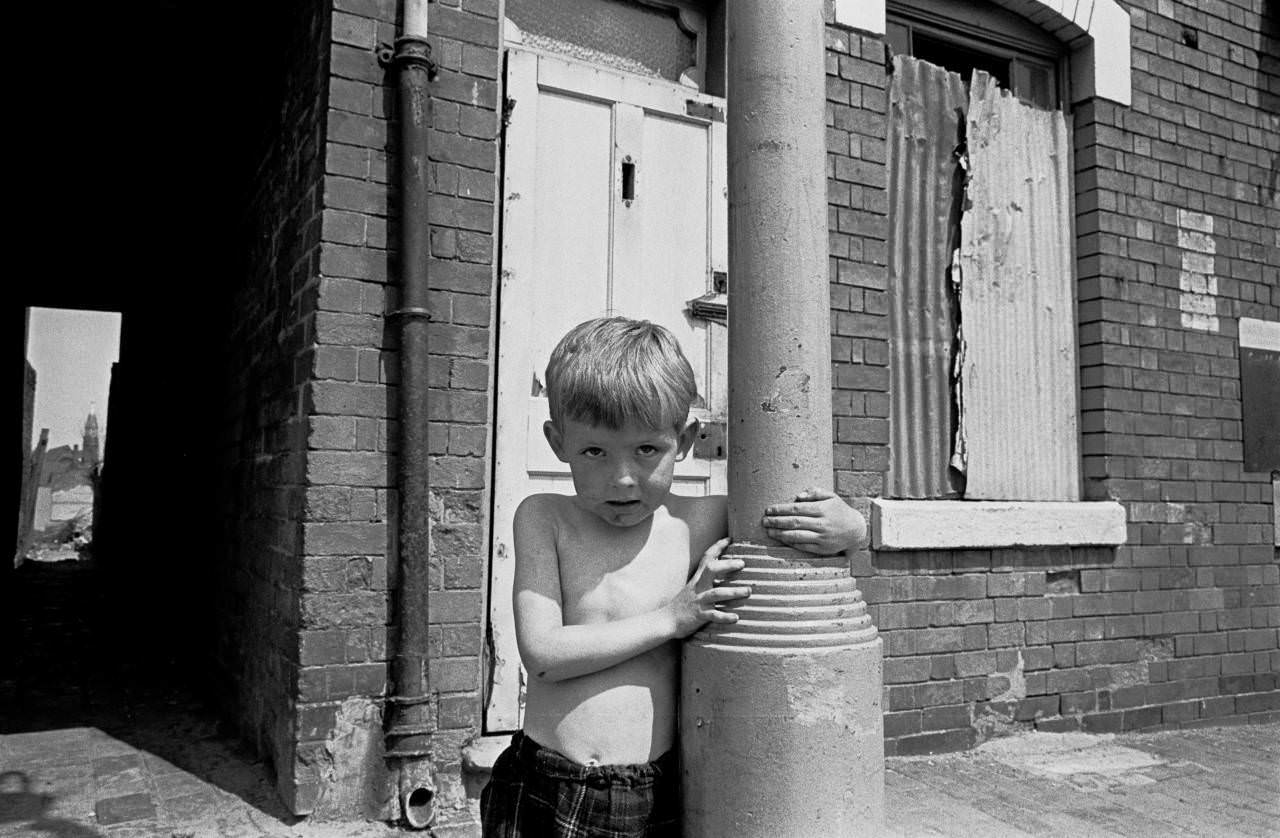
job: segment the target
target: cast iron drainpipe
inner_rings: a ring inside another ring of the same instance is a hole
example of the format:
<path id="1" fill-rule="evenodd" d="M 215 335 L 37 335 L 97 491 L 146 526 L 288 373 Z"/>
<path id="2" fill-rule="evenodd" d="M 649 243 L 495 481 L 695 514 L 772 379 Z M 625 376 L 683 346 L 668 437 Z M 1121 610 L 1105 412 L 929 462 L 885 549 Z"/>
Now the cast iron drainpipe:
<path id="1" fill-rule="evenodd" d="M 432 737 L 436 721 L 428 674 L 429 463 L 428 440 L 428 266 L 429 246 L 428 205 L 428 133 L 430 126 L 428 81 L 434 70 L 427 38 L 427 0 L 404 0 L 402 35 L 396 39 L 393 60 L 398 73 L 398 98 L 400 126 L 401 241 L 400 245 L 401 307 L 393 313 L 399 333 L 398 546 L 398 583 L 394 605 L 398 629 L 392 667 L 384 753 L 397 773 L 398 797 L 405 823 L 420 830 L 429 826 L 435 818 L 435 783 L 432 768 Z"/>

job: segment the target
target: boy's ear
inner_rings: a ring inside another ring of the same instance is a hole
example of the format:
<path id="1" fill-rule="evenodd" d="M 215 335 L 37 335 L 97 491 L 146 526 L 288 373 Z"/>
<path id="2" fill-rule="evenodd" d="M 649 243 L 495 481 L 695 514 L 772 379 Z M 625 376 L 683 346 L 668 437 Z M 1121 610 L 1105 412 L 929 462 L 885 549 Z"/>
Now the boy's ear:
<path id="1" fill-rule="evenodd" d="M 543 425 L 544 435 L 557 458 L 562 462 L 569 462 L 563 450 L 563 441 L 561 432 L 552 420 L 546 420 Z"/>
<path id="2" fill-rule="evenodd" d="M 682 461 L 686 458 L 698 436 L 700 428 L 700 421 L 696 418 L 690 418 L 687 423 L 684 429 L 679 435 L 678 442 L 677 461 Z"/>

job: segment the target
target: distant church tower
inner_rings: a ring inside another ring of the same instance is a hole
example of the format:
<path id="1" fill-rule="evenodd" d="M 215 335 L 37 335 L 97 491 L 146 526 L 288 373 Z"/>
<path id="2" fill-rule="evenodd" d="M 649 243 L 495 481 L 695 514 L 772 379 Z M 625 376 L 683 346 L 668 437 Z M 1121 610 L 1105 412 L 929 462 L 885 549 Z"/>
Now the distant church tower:
<path id="1" fill-rule="evenodd" d="M 92 468 L 98 466 L 100 455 L 98 422 L 94 408 L 91 403 L 90 410 L 85 422 L 83 433 L 82 462 L 85 467 Z"/>

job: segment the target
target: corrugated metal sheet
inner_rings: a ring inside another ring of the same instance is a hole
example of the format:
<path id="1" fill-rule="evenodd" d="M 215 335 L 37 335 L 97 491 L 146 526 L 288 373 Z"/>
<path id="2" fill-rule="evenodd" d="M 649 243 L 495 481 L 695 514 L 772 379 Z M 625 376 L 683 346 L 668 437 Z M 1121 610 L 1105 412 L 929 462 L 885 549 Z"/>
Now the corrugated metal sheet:
<path id="1" fill-rule="evenodd" d="M 991 78 L 979 72 L 974 77 L 968 111 L 969 207 L 962 218 L 960 264 L 961 351 L 959 392 L 961 440 L 968 456 L 966 499 L 1079 500 L 1079 488 L 1071 190 L 1071 133 L 1062 112 L 1032 109 L 1000 91 Z"/>
<path id="2" fill-rule="evenodd" d="M 885 494 L 899 498 L 939 498 L 958 495 L 964 481 L 949 468 L 954 426 L 951 383 L 956 328 L 955 300 L 946 275 L 957 243 L 956 232 L 963 194 L 962 174 L 956 155 L 969 96 L 960 77 L 933 65 L 904 56 L 895 56 L 891 83 L 888 157 L 890 242 L 889 263 L 890 330 L 891 456 Z"/>

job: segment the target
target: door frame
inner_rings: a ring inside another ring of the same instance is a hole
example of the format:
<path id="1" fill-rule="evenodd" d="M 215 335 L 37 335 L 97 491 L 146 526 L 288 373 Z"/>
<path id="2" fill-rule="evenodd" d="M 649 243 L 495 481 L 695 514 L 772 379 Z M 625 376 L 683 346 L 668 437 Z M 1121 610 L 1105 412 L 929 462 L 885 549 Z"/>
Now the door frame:
<path id="1" fill-rule="evenodd" d="M 504 375 L 504 357 L 511 347 L 530 346 L 533 326 L 527 317 L 509 316 L 512 291 L 510 283 L 527 277 L 535 233 L 532 224 L 510 224 L 510 218 L 524 211 L 523 197 L 535 195 L 537 119 L 521 121 L 520 105 L 536 102 L 540 91 L 565 93 L 576 97 L 666 114 L 707 126 L 710 132 L 708 158 L 710 196 L 725 195 L 726 171 L 723 112 L 724 100 L 662 79 L 653 79 L 600 67 L 540 51 L 507 48 L 503 81 L 509 114 L 501 140 L 501 198 L 498 284 L 495 309 L 498 326 L 494 347 L 493 435 L 484 626 L 483 671 L 481 694 L 484 733 L 497 734 L 518 729 L 523 706 L 523 672 L 518 662 L 502 660 L 499 647 L 514 648 L 512 639 L 498 640 L 503 631 L 514 637 L 514 623 L 509 602 L 508 580 L 513 578 L 514 555 L 504 541 L 510 522 L 497 520 L 500 505 L 506 518 L 515 506 L 501 494 L 517 472 L 527 474 L 524 458 L 514 465 L 501 442 L 522 438 L 535 445 L 530 428 L 508 428 L 504 407 L 513 399 L 529 399 L 529 382 L 510 372 Z M 723 200 L 709 199 L 708 240 L 711 273 L 727 270 L 727 207 Z M 706 386 L 709 393 L 724 386 L 713 363 L 708 363 Z M 502 708 L 494 698 L 499 691 L 514 688 L 519 697 Z M 723 479 L 707 473 L 709 491 L 723 493 Z M 620 166 L 612 165 L 614 195 L 620 188 Z M 610 201 L 609 230 L 614 231 L 617 200 Z M 611 153 L 614 164 L 619 151 L 615 138 Z M 711 340 L 728 342 L 721 333 Z M 722 326 L 709 326 L 723 333 Z M 701 468 L 690 461 L 688 468 Z"/>

